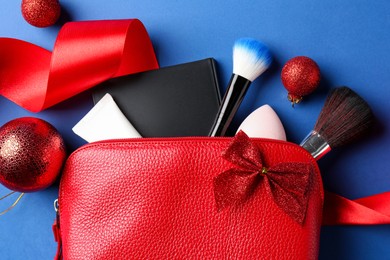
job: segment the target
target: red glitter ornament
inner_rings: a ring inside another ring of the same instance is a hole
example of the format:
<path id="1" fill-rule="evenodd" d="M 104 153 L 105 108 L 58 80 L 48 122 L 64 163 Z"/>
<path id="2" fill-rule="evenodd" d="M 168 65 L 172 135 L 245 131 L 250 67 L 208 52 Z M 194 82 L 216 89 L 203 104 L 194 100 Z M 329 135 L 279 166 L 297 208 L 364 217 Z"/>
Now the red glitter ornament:
<path id="1" fill-rule="evenodd" d="M 63 140 L 58 131 L 52 125 L 45 121 L 37 118 L 29 117 L 23 117 L 11 121 L 7 123 L 0 128 L 0 183 L 12 190 L 20 192 L 31 192 L 41 190 L 48 187 L 55 181 L 59 174 L 64 161 L 66 157 L 66 154 Z"/>
<path id="2" fill-rule="evenodd" d="M 37 27 L 47 27 L 55 24 L 60 16 L 61 11 L 61 7 L 58 0 L 22 0 L 21 7 L 22 14 L 25 20 L 30 24 Z"/>
<path id="3" fill-rule="evenodd" d="M 281 75 L 281 79 L 284 86 L 288 91 L 288 98 L 292 103 L 292 105 L 299 103 L 303 97 L 311 93 L 316 89 L 319 84 L 321 76 L 319 67 L 316 62 L 309 58 L 304 56 L 297 56 L 287 61 L 282 70 Z"/>

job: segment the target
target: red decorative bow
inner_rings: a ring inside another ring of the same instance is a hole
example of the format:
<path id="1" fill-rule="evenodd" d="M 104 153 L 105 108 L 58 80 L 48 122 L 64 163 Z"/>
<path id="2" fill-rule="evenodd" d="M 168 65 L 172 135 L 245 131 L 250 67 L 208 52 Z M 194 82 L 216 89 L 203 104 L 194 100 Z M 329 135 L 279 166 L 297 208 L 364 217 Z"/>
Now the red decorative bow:
<path id="1" fill-rule="evenodd" d="M 276 204 L 298 223 L 302 224 L 305 218 L 308 201 L 308 192 L 310 184 L 310 177 L 313 169 L 311 165 L 307 163 L 297 162 L 287 162 L 281 163 L 268 167 L 263 164 L 260 149 L 249 138 L 244 132 L 240 131 L 235 137 L 229 147 L 223 154 L 223 158 L 238 166 L 238 168 L 232 168 L 223 172 L 214 178 L 214 192 L 217 207 L 219 211 L 227 207 L 238 204 L 248 198 L 254 191 L 261 181 L 265 182 L 267 191 L 273 198 Z"/>
<path id="2" fill-rule="evenodd" d="M 57 37 L 53 52 L 48 51 L 36 45 L 20 40 L 8 38 L 0 38 L 0 94 L 28 110 L 38 112 L 75 95 L 106 80 L 111 78 L 158 68 L 157 60 L 148 34 L 142 23 L 136 19 L 123 20 L 82 21 L 66 23 L 61 29 Z"/>

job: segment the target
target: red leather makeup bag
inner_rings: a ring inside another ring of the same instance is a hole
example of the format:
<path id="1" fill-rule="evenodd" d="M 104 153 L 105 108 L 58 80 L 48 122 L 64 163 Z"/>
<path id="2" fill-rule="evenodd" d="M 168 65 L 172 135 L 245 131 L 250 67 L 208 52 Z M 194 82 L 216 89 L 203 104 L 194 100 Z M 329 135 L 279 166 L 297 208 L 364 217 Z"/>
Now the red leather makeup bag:
<path id="1" fill-rule="evenodd" d="M 114 140 L 88 144 L 79 149 L 67 159 L 60 185 L 58 219 L 54 226 L 59 247 L 57 258 L 62 259 L 316 259 L 318 254 L 323 202 L 323 190 L 320 172 L 315 159 L 300 146 L 287 142 L 263 139 L 251 139 L 242 133 L 233 138 L 202 137 L 198 138 L 159 138 Z"/>

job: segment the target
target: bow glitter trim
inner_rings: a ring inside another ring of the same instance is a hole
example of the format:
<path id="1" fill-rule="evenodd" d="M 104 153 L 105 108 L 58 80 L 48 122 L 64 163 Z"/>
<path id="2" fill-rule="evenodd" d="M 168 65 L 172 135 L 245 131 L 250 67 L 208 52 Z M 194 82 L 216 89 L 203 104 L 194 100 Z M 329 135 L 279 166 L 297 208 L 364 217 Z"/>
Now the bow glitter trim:
<path id="1" fill-rule="evenodd" d="M 233 206 L 241 203 L 250 197 L 261 182 L 264 182 L 267 193 L 271 196 L 276 204 L 287 214 L 298 223 L 302 225 L 305 219 L 308 201 L 309 197 L 308 192 L 310 185 L 311 176 L 313 169 L 309 163 L 295 162 L 285 162 L 270 166 L 264 165 L 259 147 L 254 143 L 250 139 L 244 132 L 240 131 L 234 138 L 227 150 L 222 154 L 223 158 L 237 166 L 221 173 L 214 178 L 214 193 L 218 212 L 227 207 Z"/>

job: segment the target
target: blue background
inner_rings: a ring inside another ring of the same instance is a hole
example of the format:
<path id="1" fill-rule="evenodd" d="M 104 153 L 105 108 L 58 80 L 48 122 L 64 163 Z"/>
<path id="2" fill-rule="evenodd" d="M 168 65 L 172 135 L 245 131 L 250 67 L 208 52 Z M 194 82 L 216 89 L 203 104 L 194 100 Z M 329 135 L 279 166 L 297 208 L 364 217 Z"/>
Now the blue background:
<path id="1" fill-rule="evenodd" d="M 370 195 L 390 190 L 389 159 L 390 93 L 388 89 L 390 78 L 390 1 L 370 1 L 366 0 L 335 1 L 308 0 L 294 1 L 270 0 L 168 1 L 145 0 L 139 1 L 61 0 L 63 14 L 58 25 L 42 29 L 33 27 L 25 22 L 20 12 L 20 1 L 2 1 L 0 12 L 0 37 L 11 37 L 24 40 L 52 50 L 58 31 L 65 21 L 138 18 L 143 22 L 150 35 L 161 67 L 212 57 L 217 61 L 221 90 L 225 89 L 232 70 L 231 48 L 235 39 L 246 36 L 260 39 L 269 46 L 274 56 L 275 62 L 267 72 L 253 83 L 232 125 L 233 130 L 251 111 L 264 104 L 270 104 L 281 118 L 290 141 L 299 143 L 312 128 L 321 109 L 328 90 L 336 86 L 347 85 L 366 99 L 371 106 L 378 122 L 373 134 L 360 142 L 333 151 L 320 161 L 325 188 L 352 199 Z M 55 185 L 47 190 L 26 195 L 13 210 L 0 218 L 0 259 L 52 259 L 57 249 L 50 229 L 55 215 L 52 205 L 59 188 Z M 390 259 L 390 225 L 323 227 L 321 236 L 320 259 Z M 71 129 L 93 105 L 89 90 L 79 95 L 37 114 L 30 113 L 0 96 L 0 126 L 12 119 L 23 116 L 33 116 L 45 119 L 54 125 L 62 134 L 70 152 L 82 145 L 83 141 L 72 133 Z M 321 68 L 322 80 L 320 88 L 293 109 L 286 98 L 286 91 L 281 84 L 280 73 L 282 66 L 288 59 L 301 55 L 310 56 Z M 1 202 L 0 209 L 4 209 L 11 200 Z M 8 192 L 5 188 L 0 188 L 0 195 Z"/>

